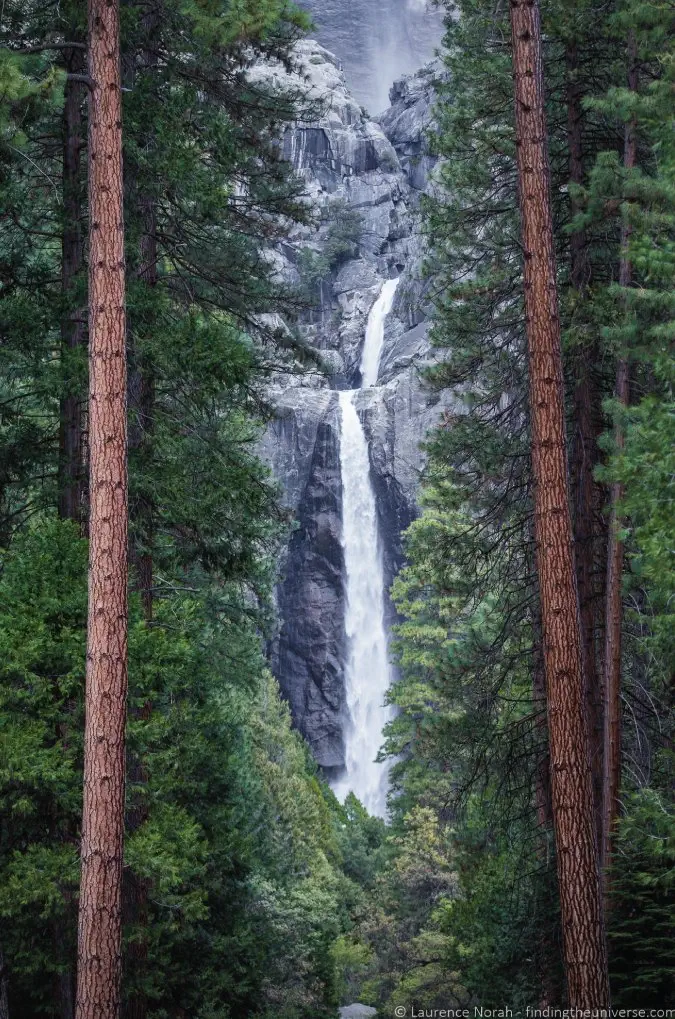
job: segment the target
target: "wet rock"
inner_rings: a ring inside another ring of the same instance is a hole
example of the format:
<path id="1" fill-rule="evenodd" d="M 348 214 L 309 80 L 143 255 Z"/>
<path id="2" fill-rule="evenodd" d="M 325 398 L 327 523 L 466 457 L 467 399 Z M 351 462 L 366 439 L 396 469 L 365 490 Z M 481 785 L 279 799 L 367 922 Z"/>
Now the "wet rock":
<path id="1" fill-rule="evenodd" d="M 370 465 L 376 494 L 387 586 L 403 562 L 402 533 L 417 513 L 417 492 L 422 461 L 418 446 L 442 413 L 436 397 L 423 385 L 422 370 L 433 357 L 428 341 L 426 282 L 421 273 L 423 242 L 420 235 L 420 194 L 432 163 L 426 162 L 425 133 L 432 119 L 434 68 L 429 68 L 393 86 L 393 105 L 376 123 L 368 118 L 348 90 L 339 61 L 315 41 L 301 43 L 297 51 L 315 94 L 325 104 L 317 123 L 296 125 L 285 132 L 284 151 L 302 176 L 318 214 L 316 224 L 296 229 L 290 241 L 275 253 L 273 263 L 282 278 L 297 283 L 300 277 L 303 247 L 320 256 L 331 248 L 331 221 L 336 205 L 358 215 L 359 229 L 354 256 L 337 262 L 317 289 L 317 306 L 298 324 L 305 343 L 319 350 L 326 370 L 302 378 L 277 376 L 268 396 L 278 415 L 263 440 L 262 451 L 283 489 L 284 501 L 296 522 L 281 570 L 282 576 L 277 593 L 281 628 L 271 652 L 272 665 L 299 729 L 305 735 L 318 762 L 331 774 L 343 766 L 345 636 L 339 445 L 339 409 L 335 390 L 360 386 L 360 362 L 368 317 L 386 279 L 400 277 L 392 314 L 387 319 L 377 387 L 361 391 L 355 401 L 369 443 Z M 388 620 L 394 619 L 393 606 L 387 601 Z"/>
<path id="2" fill-rule="evenodd" d="M 341 484 L 339 454 L 339 426 L 335 393 L 326 393 L 328 404 L 324 409 L 317 395 L 299 390 L 286 402 L 284 411 L 265 440 L 273 448 L 278 474 L 285 483 L 288 502 L 294 507 L 297 524 L 290 541 L 277 594 L 281 628 L 272 650 L 272 664 L 298 727 L 308 741 L 318 763 L 328 770 L 342 765 L 344 758 L 342 727 L 345 699 L 343 672 L 345 645 L 343 591 L 343 556 L 341 544 Z M 282 462 L 288 466 L 284 474 L 278 468 Z"/>

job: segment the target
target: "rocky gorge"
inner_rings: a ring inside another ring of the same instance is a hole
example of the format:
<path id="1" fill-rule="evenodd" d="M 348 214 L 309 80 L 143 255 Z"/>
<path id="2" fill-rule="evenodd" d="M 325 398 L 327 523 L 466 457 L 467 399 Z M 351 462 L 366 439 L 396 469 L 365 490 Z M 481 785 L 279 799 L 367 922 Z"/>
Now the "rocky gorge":
<path id="1" fill-rule="evenodd" d="M 421 197 L 430 182 L 433 164 L 425 139 L 433 124 L 434 82 L 440 70 L 435 62 L 393 84 L 390 107 L 373 121 L 350 93 L 339 59 L 314 40 L 299 43 L 297 56 L 307 77 L 311 95 L 322 105 L 318 120 L 294 125 L 283 137 L 284 154 L 303 179 L 317 218 L 312 226 L 297 228 L 286 246 L 274 255 L 281 277 L 313 294 L 316 307 L 298 323 L 302 339 L 319 357 L 324 369 L 275 378 L 268 396 L 276 414 L 263 440 L 263 452 L 282 488 L 284 501 L 297 524 L 289 540 L 278 591 L 280 629 L 271 651 L 272 665 L 295 721 L 327 775 L 335 779 L 344 768 L 346 712 L 345 560 L 343 547 L 339 391 L 361 386 L 360 362 L 369 315 L 387 279 L 399 278 L 391 313 L 387 316 L 376 384 L 355 394 L 354 402 L 368 443 L 371 482 L 376 498 L 384 578 L 387 590 L 402 561 L 402 533 L 417 513 L 417 489 L 422 462 L 419 446 L 429 428 L 439 419 L 442 408 L 424 384 L 420 373 L 432 356 L 428 339 L 428 284 L 422 276 Z M 385 597 L 387 624 L 395 618 L 390 601 Z M 381 733 L 373 733 L 372 754 L 377 752 Z"/>

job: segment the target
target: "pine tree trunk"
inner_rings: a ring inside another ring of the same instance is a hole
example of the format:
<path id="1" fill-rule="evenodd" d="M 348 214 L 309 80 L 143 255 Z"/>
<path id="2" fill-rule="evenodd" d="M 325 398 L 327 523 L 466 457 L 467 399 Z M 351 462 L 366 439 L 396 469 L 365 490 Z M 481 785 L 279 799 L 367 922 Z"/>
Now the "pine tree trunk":
<path id="1" fill-rule="evenodd" d="M 598 623 L 596 616 L 599 605 L 596 577 L 597 513 L 602 502 L 593 473 L 599 461 L 597 435 L 600 416 L 598 393 L 593 374 L 598 358 L 597 342 L 594 337 L 583 343 L 575 354 L 574 427 L 572 450 L 572 482 L 576 572 L 578 584 L 586 710 L 589 730 L 596 824 L 600 839 L 602 828 L 602 782 L 603 748 L 602 696 L 596 650 Z M 583 90 L 579 78 L 580 70 L 577 44 L 571 41 L 566 47 L 567 101 L 567 130 L 570 182 L 581 187 L 584 182 L 584 162 L 582 133 L 583 113 Z M 575 229 L 570 236 L 570 281 L 575 294 L 576 305 L 581 306 L 591 280 L 591 268 L 587 248 L 588 240 L 584 229 Z M 572 194 L 570 214 L 574 217 L 580 212 L 579 200 Z"/>
<path id="2" fill-rule="evenodd" d="M 89 405 L 90 485 L 90 546 L 82 864 L 79 912 L 77 1019 L 117 1019 L 119 1014 L 121 957 L 121 889 L 124 829 L 124 792 L 127 673 L 128 494 L 127 471 L 125 277 L 122 175 L 121 97 L 118 0 L 89 0 L 89 208 L 90 212 L 89 295 L 90 400 Z"/>
<path id="3" fill-rule="evenodd" d="M 552 798 L 563 931 L 563 945 L 570 1006 L 578 1008 L 596 1008 L 610 1005 L 589 746 L 585 712 L 581 638 L 569 500 L 561 343 L 551 208 L 539 8 L 534 0 L 511 0 L 517 152 L 524 259 L 525 308 L 528 338 L 537 567 L 540 591 L 551 761 Z"/>
<path id="4" fill-rule="evenodd" d="M 63 133 L 63 210 L 64 223 L 62 238 L 62 291 L 66 300 L 70 300 L 77 278 L 83 267 L 81 151 L 84 145 L 81 103 L 83 84 L 69 77 L 66 81 L 64 92 Z M 82 522 L 84 497 L 84 476 L 82 403 L 76 380 L 71 379 L 60 401 L 60 442 L 58 511 L 61 518 Z M 66 357 L 72 357 L 85 342 L 84 309 L 71 309 L 63 319 L 61 328 L 62 350 Z M 85 67 L 84 51 L 76 48 L 69 52 L 66 68 L 68 74 L 83 74 Z M 77 33 L 69 33 L 69 38 L 77 38 Z"/>
<path id="5" fill-rule="evenodd" d="M 622 605 L 622 583 L 624 556 L 619 508 L 624 492 L 621 483 L 613 483 L 611 491 L 611 511 L 608 552 L 605 635 L 603 802 L 603 815 L 601 857 L 604 877 L 606 903 L 608 907 L 614 832 L 620 805 L 621 751 L 621 673 L 623 612 Z M 630 222 L 624 221 L 621 234 L 620 285 L 626 289 L 632 284 L 632 267 L 628 250 L 631 233 Z M 621 358 L 617 365 L 616 398 L 624 407 L 629 404 L 630 388 L 629 367 L 626 358 Z M 636 125 L 633 120 L 625 126 L 624 166 L 628 171 L 635 167 L 637 158 Z M 628 47 L 628 85 L 633 92 L 638 90 L 637 48 L 635 36 L 631 35 Z M 625 446 L 622 426 L 618 423 L 615 429 L 615 446 L 619 451 Z"/>

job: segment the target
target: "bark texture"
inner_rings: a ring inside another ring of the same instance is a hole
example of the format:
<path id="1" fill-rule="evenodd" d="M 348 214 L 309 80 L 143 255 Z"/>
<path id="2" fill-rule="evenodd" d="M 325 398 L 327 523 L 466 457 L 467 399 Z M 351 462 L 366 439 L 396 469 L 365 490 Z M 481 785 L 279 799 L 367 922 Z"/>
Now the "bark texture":
<path id="1" fill-rule="evenodd" d="M 62 289 L 65 299 L 70 301 L 84 262 L 81 155 L 84 145 L 82 107 L 83 83 L 68 77 L 64 89 L 63 138 L 63 204 L 62 263 Z M 84 474 L 83 409 L 76 379 L 70 377 L 60 401 L 60 445 L 58 509 L 60 517 L 82 523 L 84 514 Z M 64 317 L 61 328 L 62 350 L 67 361 L 86 341 L 84 309 L 73 309 Z M 78 48 L 68 51 L 66 67 L 68 75 L 83 74 L 85 67 L 84 51 Z M 68 38 L 76 38 L 77 33 L 73 32 Z"/>
<path id="2" fill-rule="evenodd" d="M 552 797 L 563 930 L 563 946 L 570 1006 L 580 1008 L 596 1008 L 610 1005 L 588 737 L 585 713 L 581 639 L 568 485 L 560 325 L 553 239 L 539 7 L 533 0 L 511 0 L 517 154 L 524 258 L 525 306 L 528 338 L 537 567 L 539 579 L 550 742 Z"/>
<path id="3" fill-rule="evenodd" d="M 77 1019 L 117 1019 L 119 1014 L 121 958 L 121 897 L 124 821 L 125 735 L 127 680 L 128 487 L 127 473 L 125 280 L 122 173 L 122 139 L 118 0 L 89 0 L 89 75 L 91 79 L 89 118 L 89 206 L 90 210 L 89 339 L 90 548 L 82 863 L 78 941 Z"/>
<path id="4" fill-rule="evenodd" d="M 622 580 L 624 560 L 624 548 L 620 535 L 622 523 L 619 514 L 619 506 L 624 494 L 622 484 L 613 483 L 611 493 L 611 512 L 608 549 L 605 633 L 603 806 L 601 858 L 607 904 L 610 884 L 614 830 L 620 807 L 621 749 L 621 675 L 623 610 L 622 601 Z M 621 255 L 619 271 L 619 282 L 622 287 L 630 287 L 632 280 L 632 267 L 628 251 L 631 234 L 630 222 L 624 221 L 621 234 Z M 623 356 L 617 363 L 616 398 L 624 406 L 628 406 L 630 394 L 629 364 Z M 636 124 L 632 121 L 625 126 L 624 166 L 628 171 L 635 167 L 637 157 Z M 638 90 L 638 71 L 636 41 L 632 35 L 628 46 L 628 86 L 633 92 Z M 615 427 L 615 444 L 618 451 L 624 448 L 624 437 L 621 425 Z"/>

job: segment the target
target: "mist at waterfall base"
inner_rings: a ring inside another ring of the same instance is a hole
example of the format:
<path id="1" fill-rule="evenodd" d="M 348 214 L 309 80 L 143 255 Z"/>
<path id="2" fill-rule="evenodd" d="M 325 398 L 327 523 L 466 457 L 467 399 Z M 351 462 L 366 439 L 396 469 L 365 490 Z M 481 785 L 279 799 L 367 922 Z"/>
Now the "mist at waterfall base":
<path id="1" fill-rule="evenodd" d="M 313 36 L 342 61 L 348 85 L 357 99 L 373 115 L 381 112 L 389 105 L 389 90 L 395 80 L 418 69 L 433 58 L 435 51 L 441 44 L 443 33 L 443 15 L 427 0 L 301 0 L 301 5 L 309 11 L 314 21 Z"/>
<path id="2" fill-rule="evenodd" d="M 368 443 L 355 404 L 357 390 L 340 392 L 341 431 L 340 438 L 340 457 L 342 488 L 342 543 L 345 566 L 345 627 L 349 649 L 345 672 L 345 682 L 348 717 L 345 728 L 345 770 L 333 785 L 333 791 L 342 801 L 351 790 L 371 814 L 385 817 L 390 762 L 376 762 L 385 724 L 393 717 L 393 709 L 384 702 L 391 682 L 391 671 L 385 621 L 385 580 L 375 492 L 371 481 Z M 385 283 L 369 315 L 361 362 L 362 389 L 376 385 L 384 336 L 385 321 L 392 308 L 398 282 L 396 278 Z"/>

